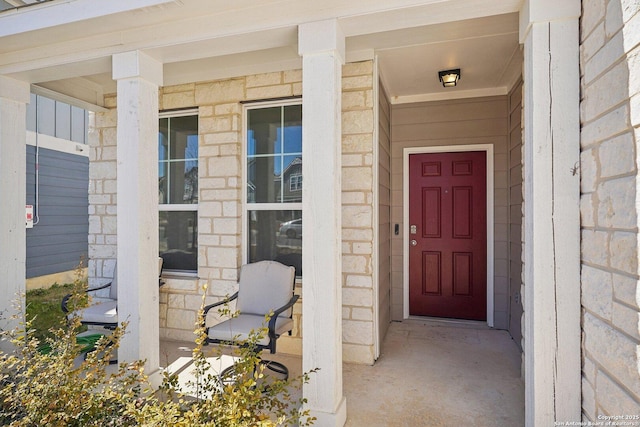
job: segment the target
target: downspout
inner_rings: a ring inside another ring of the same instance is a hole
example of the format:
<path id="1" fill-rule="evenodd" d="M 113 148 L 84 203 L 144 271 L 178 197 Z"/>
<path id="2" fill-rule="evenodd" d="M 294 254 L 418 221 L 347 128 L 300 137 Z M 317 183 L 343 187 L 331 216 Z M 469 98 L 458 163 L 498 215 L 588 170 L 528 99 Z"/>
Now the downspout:
<path id="1" fill-rule="evenodd" d="M 36 122 L 35 131 L 35 168 L 34 172 L 35 176 L 35 198 L 34 213 L 34 217 L 33 226 L 37 225 L 39 222 L 39 129 L 38 106 L 38 96 L 36 96 L 35 120 Z"/>

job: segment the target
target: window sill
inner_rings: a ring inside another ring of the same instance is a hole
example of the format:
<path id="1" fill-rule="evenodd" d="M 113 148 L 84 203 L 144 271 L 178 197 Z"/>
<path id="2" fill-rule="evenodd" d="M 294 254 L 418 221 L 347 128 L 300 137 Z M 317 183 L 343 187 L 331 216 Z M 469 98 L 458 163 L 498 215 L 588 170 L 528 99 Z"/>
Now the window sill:
<path id="1" fill-rule="evenodd" d="M 198 275 L 197 272 L 173 271 L 163 271 L 161 278 L 168 279 L 198 279 Z"/>

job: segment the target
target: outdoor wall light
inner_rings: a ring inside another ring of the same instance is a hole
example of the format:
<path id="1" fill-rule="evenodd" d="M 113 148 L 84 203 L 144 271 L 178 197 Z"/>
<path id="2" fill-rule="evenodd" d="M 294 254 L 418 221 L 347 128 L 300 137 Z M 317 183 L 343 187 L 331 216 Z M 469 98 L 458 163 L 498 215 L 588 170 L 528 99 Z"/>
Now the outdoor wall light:
<path id="1" fill-rule="evenodd" d="M 438 72 L 439 79 L 442 83 L 444 87 L 454 87 L 456 86 L 461 74 L 460 69 L 452 69 L 450 70 L 446 70 Z"/>

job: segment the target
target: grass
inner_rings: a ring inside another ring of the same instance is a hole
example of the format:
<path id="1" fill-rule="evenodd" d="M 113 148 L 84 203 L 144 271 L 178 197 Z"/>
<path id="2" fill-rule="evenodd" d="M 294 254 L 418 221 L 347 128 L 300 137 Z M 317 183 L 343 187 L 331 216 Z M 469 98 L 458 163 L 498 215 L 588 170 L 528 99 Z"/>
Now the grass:
<path id="1" fill-rule="evenodd" d="M 66 327 L 66 317 L 61 308 L 61 302 L 64 296 L 73 292 L 74 284 L 66 284 L 62 285 L 54 284 L 49 288 L 37 289 L 30 290 L 26 292 L 26 313 L 27 319 L 32 320 L 32 327 L 35 331 L 34 337 L 43 343 L 45 338 L 53 335 L 48 330 L 52 328 L 58 329 Z"/>

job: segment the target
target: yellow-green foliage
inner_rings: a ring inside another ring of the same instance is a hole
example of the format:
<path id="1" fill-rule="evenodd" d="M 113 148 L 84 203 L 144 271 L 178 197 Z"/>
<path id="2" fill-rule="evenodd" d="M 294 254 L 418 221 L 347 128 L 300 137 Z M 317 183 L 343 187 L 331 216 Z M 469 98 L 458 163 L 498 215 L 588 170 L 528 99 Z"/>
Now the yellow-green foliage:
<path id="1" fill-rule="evenodd" d="M 10 353 L 0 352 L 0 424 L 19 427 L 42 426 L 185 426 L 213 426 L 217 427 L 311 425 L 314 420 L 307 412 L 299 410 L 305 399 L 293 399 L 291 391 L 300 388 L 309 378 L 307 374 L 292 380 L 267 380 L 254 346 L 266 331 L 256 331 L 239 351 L 233 378 L 223 381 L 209 369 L 204 345 L 206 334 L 201 324 L 202 314 L 200 309 L 200 318 L 196 327 L 196 347 L 193 352 L 196 380 L 189 388 L 196 390 L 195 397 L 186 395 L 178 384 L 176 376 L 165 373 L 164 381 L 160 390 L 152 390 L 144 370 L 144 362 L 121 363 L 114 373 L 108 373 L 109 360 L 116 351 L 126 328 L 126 323 L 117 328 L 110 337 L 104 337 L 79 365 L 77 361 L 82 349 L 75 338 L 80 324 L 79 319 L 73 317 L 68 328 L 52 330 L 53 338 L 46 341 L 51 350 L 44 355 L 28 321 L 23 330 L 0 331 L 0 338 L 12 341 L 15 350 Z M 87 302 L 82 296 L 87 284 L 77 279 L 71 307 L 80 307 Z"/>

